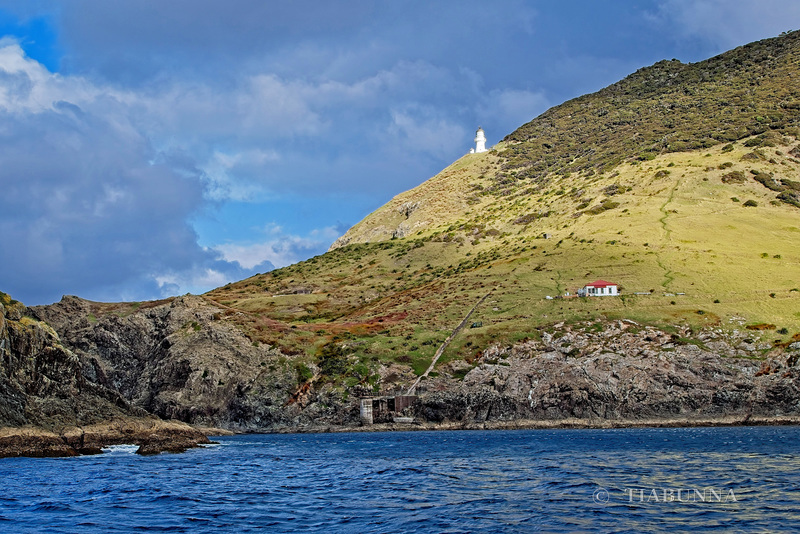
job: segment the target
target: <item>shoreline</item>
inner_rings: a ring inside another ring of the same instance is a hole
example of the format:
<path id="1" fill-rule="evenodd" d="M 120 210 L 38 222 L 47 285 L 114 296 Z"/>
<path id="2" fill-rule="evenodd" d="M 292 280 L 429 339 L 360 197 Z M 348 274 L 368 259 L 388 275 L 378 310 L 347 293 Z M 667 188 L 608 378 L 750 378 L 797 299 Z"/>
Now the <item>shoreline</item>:
<path id="1" fill-rule="evenodd" d="M 379 423 L 370 425 L 352 426 L 311 426 L 299 428 L 293 427 L 280 428 L 262 431 L 233 432 L 237 434 L 298 434 L 321 433 L 370 432 L 474 430 L 546 430 L 569 429 L 614 429 L 637 428 L 679 428 L 757 426 L 783 426 L 800 425 L 800 415 L 783 415 L 779 416 L 724 416 L 713 418 L 636 419 L 585 419 L 575 418 L 552 420 L 537 420 L 525 419 L 502 421 L 433 423 L 427 422 L 397 423 Z"/>
<path id="2" fill-rule="evenodd" d="M 36 426 L 10 427 L 0 427 L 0 458 L 27 457 L 42 458 L 67 457 L 103 454 L 103 448 L 113 445 L 138 445 L 137 455 L 149 455 L 171 452 L 178 453 L 210 443 L 207 434 L 184 423 L 175 421 L 168 421 L 152 418 L 123 418 L 82 426 L 70 426 L 53 430 Z"/>
<path id="3" fill-rule="evenodd" d="M 295 427 L 285 427 L 252 431 L 234 431 L 217 427 L 193 426 L 173 421 L 140 420 L 136 421 L 114 421 L 81 427 L 70 427 L 57 432 L 37 427 L 0 428 L 0 459 L 22 457 L 37 458 L 69 457 L 104 453 L 102 449 L 110 445 L 135 444 L 141 446 L 136 454 L 149 455 L 165 452 L 178 453 L 212 443 L 209 437 L 254 434 L 307 434 L 427 431 L 530 430 L 660 428 L 709 428 L 759 426 L 800 426 L 800 415 L 781 415 L 777 416 L 734 416 L 658 419 L 587 419 L 573 418 L 553 420 L 538 420 L 526 419 L 499 421 L 433 423 L 429 422 L 389 423 L 355 426 L 334 426 L 330 425 Z"/>

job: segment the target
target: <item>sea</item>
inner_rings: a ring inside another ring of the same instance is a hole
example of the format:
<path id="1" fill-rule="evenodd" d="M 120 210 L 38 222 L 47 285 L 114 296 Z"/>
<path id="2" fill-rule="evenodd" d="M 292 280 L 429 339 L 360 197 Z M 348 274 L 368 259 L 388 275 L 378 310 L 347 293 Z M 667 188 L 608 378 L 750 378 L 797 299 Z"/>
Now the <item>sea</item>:
<path id="1" fill-rule="evenodd" d="M 216 532 L 422 533 L 577 532 L 800 532 L 800 426 L 759 427 L 407 432 L 239 435 L 214 438 L 219 443 L 184 453 L 140 457 L 133 446 L 112 446 L 102 455 L 55 459 L 0 459 L 0 533 Z"/>

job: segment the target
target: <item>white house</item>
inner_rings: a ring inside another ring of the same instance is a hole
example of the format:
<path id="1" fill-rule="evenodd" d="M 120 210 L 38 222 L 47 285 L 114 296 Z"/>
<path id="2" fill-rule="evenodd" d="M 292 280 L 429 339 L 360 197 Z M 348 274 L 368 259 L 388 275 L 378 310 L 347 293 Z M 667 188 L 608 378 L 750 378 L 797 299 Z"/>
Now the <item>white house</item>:
<path id="1" fill-rule="evenodd" d="M 591 296 L 618 296 L 618 285 L 613 283 L 601 280 L 598 280 L 585 286 L 578 290 L 577 294 L 582 297 Z"/>
<path id="2" fill-rule="evenodd" d="M 476 135 L 474 141 L 476 143 L 476 147 L 474 149 L 470 149 L 470 153 L 479 153 L 486 152 L 485 144 L 486 140 L 485 134 L 482 128 L 480 126 L 476 132 Z"/>

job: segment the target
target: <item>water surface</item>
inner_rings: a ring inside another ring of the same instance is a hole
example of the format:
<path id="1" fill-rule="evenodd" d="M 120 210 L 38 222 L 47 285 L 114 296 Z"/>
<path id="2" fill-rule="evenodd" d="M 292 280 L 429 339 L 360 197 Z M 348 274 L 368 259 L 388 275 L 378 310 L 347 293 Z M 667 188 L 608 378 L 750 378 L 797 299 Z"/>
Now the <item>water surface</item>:
<path id="1" fill-rule="evenodd" d="M 180 454 L 138 457 L 131 447 L 115 447 L 104 455 L 61 459 L 0 459 L 0 532 L 259 532 L 677 532 L 694 530 L 800 532 L 800 427 L 744 427 L 732 428 L 414 432 L 229 436 L 217 438 L 221 444 Z"/>

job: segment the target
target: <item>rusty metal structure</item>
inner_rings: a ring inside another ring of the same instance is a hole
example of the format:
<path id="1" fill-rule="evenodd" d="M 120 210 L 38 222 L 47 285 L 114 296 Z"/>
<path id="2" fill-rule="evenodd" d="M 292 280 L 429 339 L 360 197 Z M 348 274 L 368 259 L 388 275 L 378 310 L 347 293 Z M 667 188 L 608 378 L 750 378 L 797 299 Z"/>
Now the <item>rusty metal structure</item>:
<path id="1" fill-rule="evenodd" d="M 386 395 L 370 397 L 362 397 L 360 400 L 360 416 L 362 424 L 369 425 L 376 423 L 399 422 L 410 422 L 414 420 L 411 414 L 411 408 L 418 397 L 415 395 L 408 395 L 398 394 L 396 395 Z"/>

